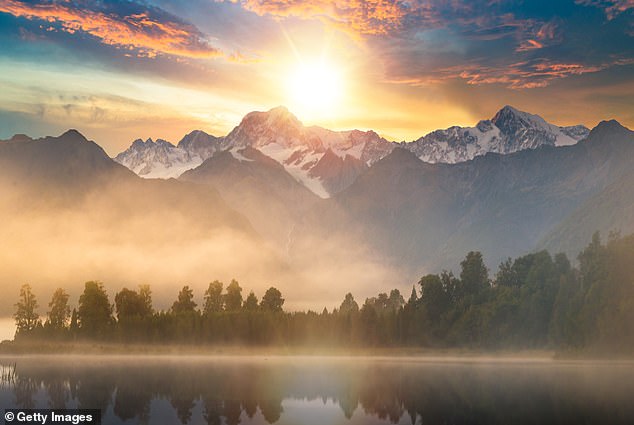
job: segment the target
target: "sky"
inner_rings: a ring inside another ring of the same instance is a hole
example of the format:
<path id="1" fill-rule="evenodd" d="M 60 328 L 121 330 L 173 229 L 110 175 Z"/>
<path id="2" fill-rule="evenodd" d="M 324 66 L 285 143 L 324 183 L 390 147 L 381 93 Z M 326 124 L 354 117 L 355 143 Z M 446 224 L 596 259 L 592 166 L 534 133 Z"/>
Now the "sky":
<path id="1" fill-rule="evenodd" d="M 73 127 L 101 145 L 113 157 L 137 138 L 163 138 L 175 143 L 194 128 L 219 136 L 226 134 L 249 112 L 285 105 L 307 125 L 319 125 L 333 129 L 372 129 L 393 141 L 411 141 L 430 131 L 455 125 L 474 125 L 478 120 L 490 118 L 505 104 L 540 115 L 554 124 L 594 126 L 603 119 L 615 119 L 634 129 L 634 0 L 391 0 L 314 1 L 296 0 L 168 0 L 98 1 L 76 0 L 40 1 L 0 0 L 0 140 L 22 132 L 34 137 L 59 134 Z"/>

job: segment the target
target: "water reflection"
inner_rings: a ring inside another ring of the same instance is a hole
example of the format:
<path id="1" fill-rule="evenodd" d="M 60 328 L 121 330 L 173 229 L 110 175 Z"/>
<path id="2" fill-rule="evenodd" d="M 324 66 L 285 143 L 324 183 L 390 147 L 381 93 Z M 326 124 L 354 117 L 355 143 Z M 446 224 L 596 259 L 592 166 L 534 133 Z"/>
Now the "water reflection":
<path id="1" fill-rule="evenodd" d="M 79 357 L 28 357 L 0 360 L 5 369 L 16 362 L 12 380 L 4 379 L 0 390 L 0 406 L 30 408 L 101 408 L 104 424 L 136 423 L 229 424 L 363 424 L 367 423 L 432 424 L 634 423 L 634 404 L 630 402 L 634 387 L 634 368 L 633 364 L 586 363 L 564 364 L 559 363 L 435 362 L 423 361 L 279 357 L 266 359 L 185 357 L 127 357 L 83 356 Z"/>

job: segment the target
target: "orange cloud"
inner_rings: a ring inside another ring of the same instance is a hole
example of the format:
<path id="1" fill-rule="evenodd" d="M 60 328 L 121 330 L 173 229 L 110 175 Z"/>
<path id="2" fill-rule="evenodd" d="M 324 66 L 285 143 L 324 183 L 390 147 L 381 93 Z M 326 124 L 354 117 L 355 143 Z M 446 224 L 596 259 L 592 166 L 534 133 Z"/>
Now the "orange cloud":
<path id="1" fill-rule="evenodd" d="M 543 44 L 535 40 L 531 39 L 529 39 L 522 43 L 516 50 L 518 52 L 528 51 L 543 48 L 544 46 Z"/>
<path id="2" fill-rule="evenodd" d="M 73 7 L 65 2 L 49 2 L 36 4 L 23 2 L 15 0 L 0 0 L 0 12 L 6 13 L 31 20 L 39 20 L 52 24 L 59 25 L 59 29 L 72 34 L 79 31 L 92 35 L 105 44 L 128 50 L 136 50 L 140 56 L 154 57 L 158 54 L 165 54 L 186 57 L 201 58 L 217 56 L 222 52 L 208 45 L 199 31 L 194 27 L 181 23 L 168 21 L 163 22 L 150 16 L 148 11 L 122 16 L 112 13 Z"/>
<path id="3" fill-rule="evenodd" d="M 332 1 L 322 0 L 311 1 L 295 0 L 233 0 L 240 3 L 244 8 L 260 15 L 270 15 L 282 17 L 296 16 L 301 17 L 319 17 L 337 25 L 342 28 L 357 34 L 368 35 L 387 34 L 399 28 L 406 16 L 415 15 L 421 16 L 428 15 L 432 7 L 429 3 L 416 1 L 390 0 L 336 0 Z"/>

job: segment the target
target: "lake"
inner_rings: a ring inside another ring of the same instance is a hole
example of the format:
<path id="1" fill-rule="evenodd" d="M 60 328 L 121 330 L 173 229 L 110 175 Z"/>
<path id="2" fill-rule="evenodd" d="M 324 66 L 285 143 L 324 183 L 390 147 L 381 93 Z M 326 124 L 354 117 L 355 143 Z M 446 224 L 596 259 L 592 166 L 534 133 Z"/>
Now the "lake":
<path id="1" fill-rule="evenodd" d="M 634 423 L 634 362 L 566 362 L 541 359 L 505 359 L 319 357 L 117 356 L 1 356 L 2 371 L 12 370 L 12 376 L 4 378 L 0 384 L 0 406 L 4 408 L 101 408 L 103 424 L 289 424 L 338 424 L 630 424 Z"/>

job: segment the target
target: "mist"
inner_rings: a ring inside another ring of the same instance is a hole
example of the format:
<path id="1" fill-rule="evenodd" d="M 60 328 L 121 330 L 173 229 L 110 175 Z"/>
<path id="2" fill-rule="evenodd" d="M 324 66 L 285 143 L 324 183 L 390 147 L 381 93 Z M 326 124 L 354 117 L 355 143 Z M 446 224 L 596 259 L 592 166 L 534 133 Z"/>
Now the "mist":
<path id="1" fill-rule="evenodd" d="M 103 282 L 112 303 L 115 293 L 125 287 L 135 289 L 141 284 L 149 284 L 152 290 L 154 307 L 159 310 L 168 310 L 183 285 L 189 285 L 194 291 L 195 300 L 201 307 L 204 292 L 210 282 L 217 279 L 227 284 L 233 279 L 239 280 L 245 297 L 252 289 L 259 298 L 273 285 L 283 292 L 286 310 L 317 310 L 337 308 L 347 292 L 352 292 L 359 301 L 395 287 L 407 288 L 412 286 L 396 269 L 382 262 L 353 237 L 304 232 L 291 254 L 275 243 L 263 238 L 247 219 L 226 204 L 212 187 L 174 181 L 153 181 L 134 178 L 113 180 L 79 192 L 67 187 L 63 193 L 57 188 L 23 185 L 17 188 L 6 183 L 2 184 L 3 198 L 0 204 L 0 238 L 6 248 L 0 251 L 0 281 L 5 295 L 0 301 L 0 317 L 8 317 L 13 313 L 20 286 L 29 282 L 38 300 L 40 317 L 45 318 L 48 303 L 55 288 L 62 287 L 70 294 L 71 308 L 76 305 L 85 281 L 96 280 Z"/>

